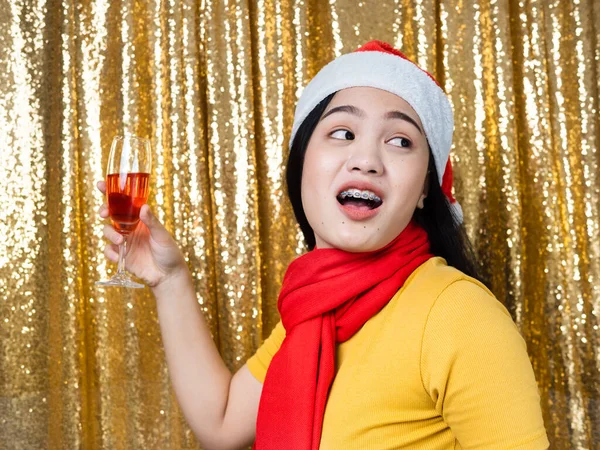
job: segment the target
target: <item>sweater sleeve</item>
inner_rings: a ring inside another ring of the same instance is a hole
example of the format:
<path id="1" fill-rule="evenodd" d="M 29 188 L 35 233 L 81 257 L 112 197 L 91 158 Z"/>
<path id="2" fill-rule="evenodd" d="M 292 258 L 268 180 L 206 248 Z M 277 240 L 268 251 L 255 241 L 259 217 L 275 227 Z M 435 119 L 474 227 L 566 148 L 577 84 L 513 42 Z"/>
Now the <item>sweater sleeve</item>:
<path id="1" fill-rule="evenodd" d="M 252 375 L 263 384 L 267 370 L 273 357 L 279 349 L 285 337 L 286 333 L 281 321 L 275 326 L 275 327 L 268 338 L 264 342 L 254 355 L 247 360 L 247 366 Z"/>
<path id="2" fill-rule="evenodd" d="M 549 444 L 543 422 L 539 393 L 534 374 L 527 352 L 526 344 L 505 307 L 478 284 L 468 280 L 459 280 L 448 286 L 440 295 L 430 310 L 423 334 L 421 357 L 421 375 L 424 388 L 433 401 L 438 412 L 448 425 L 463 449 L 547 449 Z"/>

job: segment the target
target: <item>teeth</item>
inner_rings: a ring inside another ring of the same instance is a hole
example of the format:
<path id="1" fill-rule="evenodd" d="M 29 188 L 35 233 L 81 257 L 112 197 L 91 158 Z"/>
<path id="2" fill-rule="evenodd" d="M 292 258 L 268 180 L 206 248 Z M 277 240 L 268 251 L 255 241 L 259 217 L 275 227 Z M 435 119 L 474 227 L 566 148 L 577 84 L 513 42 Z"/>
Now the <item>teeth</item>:
<path id="1" fill-rule="evenodd" d="M 372 192 L 367 190 L 362 191 L 357 189 L 349 189 L 351 190 L 344 191 L 339 195 L 343 198 L 350 197 L 374 201 L 379 202 L 382 200 Z"/>

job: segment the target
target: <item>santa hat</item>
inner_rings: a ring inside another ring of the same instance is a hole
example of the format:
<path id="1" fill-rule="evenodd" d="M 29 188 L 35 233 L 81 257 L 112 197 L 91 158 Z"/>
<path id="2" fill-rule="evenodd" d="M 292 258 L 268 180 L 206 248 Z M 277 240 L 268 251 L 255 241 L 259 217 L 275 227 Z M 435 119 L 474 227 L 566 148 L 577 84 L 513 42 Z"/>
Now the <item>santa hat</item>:
<path id="1" fill-rule="evenodd" d="M 452 168 L 449 156 L 451 147 L 454 123 L 451 105 L 446 95 L 433 76 L 408 59 L 405 55 L 388 44 L 380 41 L 371 41 L 354 52 L 340 56 L 321 69 L 303 91 L 296 108 L 290 143 L 290 148 L 299 127 L 313 109 L 324 99 L 331 94 L 343 89 L 354 87 L 372 87 L 387 91 L 404 99 L 417 113 L 423 125 L 425 134 L 431 150 L 442 190 L 451 204 L 454 217 L 459 224 L 463 219 L 462 209 L 452 194 Z"/>

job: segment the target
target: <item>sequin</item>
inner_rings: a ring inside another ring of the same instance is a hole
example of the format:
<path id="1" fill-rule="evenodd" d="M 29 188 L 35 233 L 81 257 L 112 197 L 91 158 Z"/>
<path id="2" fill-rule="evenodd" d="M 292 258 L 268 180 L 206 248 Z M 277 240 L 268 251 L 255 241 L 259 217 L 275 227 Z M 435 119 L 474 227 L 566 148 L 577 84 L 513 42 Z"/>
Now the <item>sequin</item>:
<path id="1" fill-rule="evenodd" d="M 115 268 L 103 258 L 102 224 L 96 212 L 103 200 L 94 183 L 103 178 L 111 140 L 116 133 L 130 132 L 151 138 L 154 155 L 150 204 L 182 247 L 194 279 L 199 304 L 227 364 L 233 371 L 243 364 L 278 321 L 276 300 L 287 263 L 306 250 L 286 194 L 287 141 L 296 101 L 306 83 L 327 61 L 374 38 L 390 42 L 436 77 L 450 97 L 455 113 L 454 160 L 456 197 L 463 206 L 466 227 L 496 295 L 509 308 L 526 341 L 540 389 L 546 426 L 553 448 L 592 448 L 600 443 L 598 414 L 600 281 L 600 172 L 598 152 L 598 13 L 595 2 L 572 1 L 464 2 L 417 0 L 240 1 L 230 0 L 49 2 L 13 0 L 0 8 L 0 143 L 0 349 L 0 447 L 7 442 L 15 448 L 199 448 L 172 395 L 152 293 L 97 289 L 93 281 L 107 277 Z"/>

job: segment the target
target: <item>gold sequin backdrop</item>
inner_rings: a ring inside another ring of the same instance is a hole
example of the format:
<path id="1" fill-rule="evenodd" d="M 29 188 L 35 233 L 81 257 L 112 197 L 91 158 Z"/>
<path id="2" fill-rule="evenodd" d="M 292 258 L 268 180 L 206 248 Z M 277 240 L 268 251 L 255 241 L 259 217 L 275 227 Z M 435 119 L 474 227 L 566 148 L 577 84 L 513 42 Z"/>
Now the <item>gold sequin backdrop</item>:
<path id="1" fill-rule="evenodd" d="M 496 296 L 507 305 L 526 340 L 541 392 L 546 426 L 554 449 L 588 449 L 600 446 L 600 234 L 599 123 L 600 3 L 596 0 L 563 1 L 337 0 L 134 0 L 4 0 L 0 6 L 0 449 L 163 449 L 198 448 L 171 394 L 153 298 L 148 291 L 96 289 L 94 283 L 115 269 L 103 259 L 102 225 L 96 211 L 103 199 L 93 186 L 103 175 L 112 135 L 124 130 L 151 137 L 155 161 L 150 202 L 184 249 L 196 281 L 197 295 L 226 361 L 233 370 L 250 356 L 277 321 L 275 302 L 287 263 L 304 250 L 285 193 L 283 172 L 295 101 L 305 83 L 331 58 L 373 38 L 389 41 L 437 77 L 452 99 L 456 120 L 454 151 L 457 196 L 464 207 L 467 227 L 490 275 Z"/>

